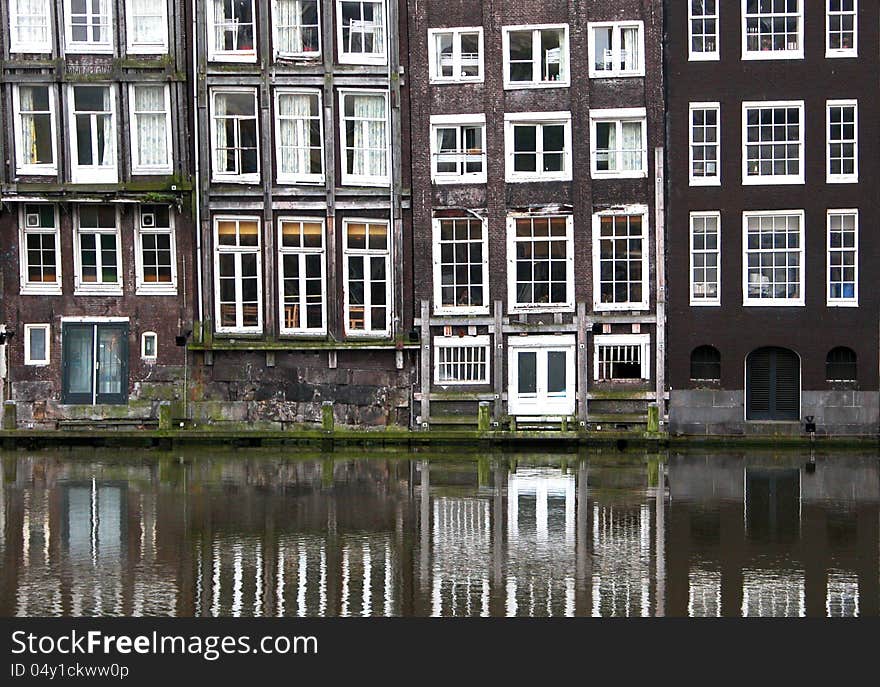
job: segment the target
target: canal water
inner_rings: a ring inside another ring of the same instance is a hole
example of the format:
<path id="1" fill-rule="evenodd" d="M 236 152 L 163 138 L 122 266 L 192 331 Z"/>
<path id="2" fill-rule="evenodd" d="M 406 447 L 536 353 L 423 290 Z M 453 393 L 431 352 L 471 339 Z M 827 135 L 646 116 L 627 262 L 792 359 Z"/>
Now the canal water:
<path id="1" fill-rule="evenodd" d="M 112 449 L 0 453 L 0 616 L 867 616 L 877 616 L 880 591 L 880 465 L 877 454 L 803 452 L 641 453 L 583 451 L 579 453 L 360 452 L 326 453 L 294 448 L 281 451 L 250 449 L 166 453 Z"/>

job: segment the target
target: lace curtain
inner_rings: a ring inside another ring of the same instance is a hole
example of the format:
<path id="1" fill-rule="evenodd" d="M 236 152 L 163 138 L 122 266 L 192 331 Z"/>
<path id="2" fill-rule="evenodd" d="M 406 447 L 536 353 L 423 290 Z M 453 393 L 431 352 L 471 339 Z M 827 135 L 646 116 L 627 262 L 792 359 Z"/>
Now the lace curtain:
<path id="1" fill-rule="evenodd" d="M 12 0 L 13 29 L 16 33 L 15 38 L 18 42 L 25 44 L 41 44 L 48 41 L 48 25 L 50 13 L 49 0 Z"/>
<path id="2" fill-rule="evenodd" d="M 102 105 L 104 113 L 99 119 L 98 126 L 101 126 L 101 118 L 103 121 L 103 141 L 104 143 L 103 154 L 100 161 L 101 166 L 113 167 L 116 163 L 114 148 L 115 130 L 112 111 L 113 107 L 112 102 L 112 93 L 111 88 L 107 87 L 102 89 L 102 96 L 103 100 Z"/>
<path id="3" fill-rule="evenodd" d="M 133 26 L 128 28 L 132 33 L 133 43 L 154 45 L 164 43 L 166 28 L 163 19 L 163 3 L 167 0 L 132 0 L 132 8 Z"/>
<path id="4" fill-rule="evenodd" d="M 353 175 L 381 177 L 387 176 L 386 164 L 387 160 L 386 123 L 385 98 L 382 96 L 365 95 L 361 96 L 350 96 L 353 102 L 354 126 Z"/>
<path id="5" fill-rule="evenodd" d="M 626 171 L 637 171 L 642 169 L 642 126 L 641 122 L 622 122 L 622 169 Z"/>
<path id="6" fill-rule="evenodd" d="M 168 162 L 167 152 L 165 98 L 164 88 L 157 86 L 137 86 L 135 90 L 135 106 L 137 134 L 137 146 L 140 166 L 165 166 Z"/>
<path id="7" fill-rule="evenodd" d="M 285 174 L 310 174 L 310 118 L 312 96 L 304 94 L 284 94 L 279 97 L 279 102 L 281 161 L 281 171 Z"/>
<path id="8" fill-rule="evenodd" d="M 216 171 L 221 172 L 229 171 L 227 163 L 227 121 L 225 117 L 228 111 L 228 96 L 222 92 L 214 95 L 214 115 L 215 139 Z"/>
<path id="9" fill-rule="evenodd" d="M 640 60 L 639 45 L 639 29 L 635 27 L 631 28 L 626 28 L 622 29 L 622 47 L 623 53 L 621 56 L 621 66 L 624 71 L 634 71 L 638 69 Z"/>
<path id="10" fill-rule="evenodd" d="M 34 109 L 34 90 L 32 87 L 22 86 L 19 91 L 21 119 L 23 164 L 34 164 L 38 162 L 36 142 L 36 125 L 35 116 L 31 113 Z"/>

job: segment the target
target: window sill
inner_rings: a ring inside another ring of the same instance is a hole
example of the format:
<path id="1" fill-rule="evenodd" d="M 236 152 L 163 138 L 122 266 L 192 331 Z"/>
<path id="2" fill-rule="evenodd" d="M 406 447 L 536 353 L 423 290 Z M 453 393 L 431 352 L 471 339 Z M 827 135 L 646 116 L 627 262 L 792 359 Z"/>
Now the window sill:
<path id="1" fill-rule="evenodd" d="M 276 182 L 279 186 L 288 185 L 312 185 L 317 186 L 325 184 L 325 177 L 322 175 L 315 175 L 298 177 L 294 176 L 287 176 L 277 175 Z"/>
<path id="2" fill-rule="evenodd" d="M 694 187 L 721 187 L 721 181 L 720 177 L 712 177 L 710 178 L 691 178 L 689 181 L 689 186 Z"/>
<path id="3" fill-rule="evenodd" d="M 695 62 L 699 62 L 720 61 L 720 53 L 717 51 L 713 52 L 701 53 L 690 53 L 687 61 Z"/>
<path id="4" fill-rule="evenodd" d="M 433 310 L 433 314 L 439 316 L 468 316 L 489 315 L 490 311 L 489 307 L 439 307 L 435 306 Z"/>
<path id="5" fill-rule="evenodd" d="M 257 63 L 256 51 L 249 52 L 231 53 L 209 53 L 209 62 L 242 63 Z"/>
<path id="6" fill-rule="evenodd" d="M 759 51 L 743 51 L 742 56 L 742 61 L 757 61 L 780 60 L 804 60 L 804 53 L 802 49 L 796 50 L 783 50 L 777 51 L 773 50 Z"/>
<path id="7" fill-rule="evenodd" d="M 594 312 L 605 312 L 628 311 L 634 312 L 645 311 L 649 311 L 651 307 L 646 303 L 594 303 Z"/>
<path id="8" fill-rule="evenodd" d="M 21 166 L 16 168 L 16 175 L 21 176 L 57 176 L 58 172 L 57 166 Z"/>
<path id="9" fill-rule="evenodd" d="M 281 61 L 282 65 L 284 60 L 311 61 L 320 61 L 322 58 L 322 51 L 313 51 L 297 53 L 285 53 L 276 51 L 274 57 L 276 62 Z"/>
<path id="10" fill-rule="evenodd" d="M 338 62 L 343 65 L 387 66 L 387 58 L 386 54 L 378 54 L 373 56 L 367 55 L 339 53 Z"/>
<path id="11" fill-rule="evenodd" d="M 92 172 L 81 170 L 73 170 L 71 177 L 71 184 L 115 184 L 119 183 L 118 171 L 114 168 L 111 172 Z"/>
<path id="12" fill-rule="evenodd" d="M 744 299 L 743 303 L 743 307 L 804 307 L 805 303 L 803 299 L 780 300 L 781 299 L 769 299 L 763 301 Z"/>
<path id="13" fill-rule="evenodd" d="M 780 176 L 777 177 L 773 176 L 744 176 L 742 182 L 742 186 L 763 186 L 786 185 L 804 185 L 806 180 L 802 177 Z"/>
<path id="14" fill-rule="evenodd" d="M 327 335 L 327 330 L 326 327 L 321 329 L 303 330 L 288 329 L 282 328 L 279 331 L 279 336 L 288 339 L 307 339 L 312 340 L 325 338 Z"/>
<path id="15" fill-rule="evenodd" d="M 689 304 L 692 307 L 721 307 L 721 300 L 703 301 L 699 301 L 691 300 Z"/>
<path id="16" fill-rule="evenodd" d="M 471 185 L 476 184 L 487 184 L 487 179 L 485 174 L 481 175 L 454 177 L 446 177 L 432 176 L 432 182 L 436 185 L 463 185 L 467 184 Z"/>
<path id="17" fill-rule="evenodd" d="M 391 338 L 391 334 L 390 331 L 386 331 L 371 333 L 366 333 L 362 331 L 357 331 L 353 332 L 345 331 L 345 339 L 350 341 L 367 340 L 387 340 Z"/>
<path id="18" fill-rule="evenodd" d="M 260 184 L 260 175 L 252 175 L 250 176 L 212 176 L 211 181 L 214 183 L 227 183 L 247 185 L 256 185 Z"/>
<path id="19" fill-rule="evenodd" d="M 173 166 L 167 166 L 169 167 L 155 168 L 133 167 L 131 171 L 131 175 L 158 176 L 169 176 L 173 174 Z"/>
<path id="20" fill-rule="evenodd" d="M 10 47 L 10 54 L 52 54 L 52 45 L 14 45 Z"/>
<path id="21" fill-rule="evenodd" d="M 355 187 L 359 186 L 374 187 L 390 187 L 390 179 L 386 178 L 364 177 L 354 177 L 343 175 L 341 183 L 342 186 L 351 186 Z"/>
<path id="22" fill-rule="evenodd" d="M 20 289 L 20 295 L 31 295 L 35 296 L 56 295 L 63 295 L 63 291 L 62 287 L 59 283 L 58 285 L 46 286 L 26 285 L 22 285 Z"/>
<path id="23" fill-rule="evenodd" d="M 162 288 L 164 287 L 145 286 L 141 285 L 136 288 L 136 295 L 147 296 L 177 296 L 177 284 Z"/>
<path id="24" fill-rule="evenodd" d="M 41 361 L 37 362 L 31 361 L 27 361 L 23 364 L 27 367 L 47 367 L 51 364 L 48 360 L 46 361 Z"/>
<path id="25" fill-rule="evenodd" d="M 237 336 L 242 336 L 250 338 L 254 338 L 261 337 L 263 334 L 262 326 L 255 328 L 226 328 L 217 326 L 215 329 L 214 334 L 227 338 L 233 338 Z"/>
<path id="26" fill-rule="evenodd" d="M 115 286 L 103 288 L 101 287 L 88 287 L 76 286 L 74 292 L 74 296 L 123 296 L 123 288 L 120 286 Z"/>
<path id="27" fill-rule="evenodd" d="M 538 314 L 564 312 L 573 312 L 575 308 L 573 304 L 551 304 L 547 305 L 537 304 L 533 306 L 527 305 L 518 305 L 508 309 L 508 314 Z"/>
<path id="28" fill-rule="evenodd" d="M 647 178 L 647 171 L 619 172 L 610 172 L 593 171 L 591 174 L 591 178 L 599 180 L 604 179 L 632 179 Z"/>
<path id="29" fill-rule="evenodd" d="M 150 45 L 138 47 L 139 46 L 130 45 L 126 46 L 126 51 L 127 55 L 133 55 L 137 56 L 144 55 L 167 55 L 169 51 L 167 44 L 157 45 Z"/>
<path id="30" fill-rule="evenodd" d="M 857 175 L 848 176 L 826 176 L 826 184 L 857 184 L 859 180 Z"/>
<path id="31" fill-rule="evenodd" d="M 859 306 L 858 300 L 843 301 L 839 301 L 827 300 L 826 306 L 830 308 L 858 308 Z"/>
<path id="32" fill-rule="evenodd" d="M 570 88 L 570 81 L 549 81 L 547 82 L 504 82 L 504 90 L 528 90 L 552 88 Z"/>
<path id="33" fill-rule="evenodd" d="M 825 57 L 829 59 L 846 58 L 857 58 L 858 54 L 857 49 L 846 49 L 836 50 L 826 49 Z"/>
<path id="34" fill-rule="evenodd" d="M 102 44 L 92 45 L 87 44 L 85 45 L 65 45 L 65 52 L 68 54 L 112 54 L 114 50 L 113 45 Z"/>
<path id="35" fill-rule="evenodd" d="M 466 84 L 484 83 L 484 77 L 479 77 L 464 79 L 445 79 L 433 78 L 429 80 L 429 85 L 443 85 Z"/>
<path id="36" fill-rule="evenodd" d="M 594 79 L 607 79 L 630 78 L 640 78 L 645 77 L 645 73 L 644 69 L 636 71 L 619 72 L 591 71 L 589 73 L 589 78 Z"/>
<path id="37" fill-rule="evenodd" d="M 572 175 L 569 173 L 561 175 L 540 175 L 518 176 L 508 175 L 504 178 L 506 183 L 532 183 L 555 182 L 568 182 L 572 181 Z"/>

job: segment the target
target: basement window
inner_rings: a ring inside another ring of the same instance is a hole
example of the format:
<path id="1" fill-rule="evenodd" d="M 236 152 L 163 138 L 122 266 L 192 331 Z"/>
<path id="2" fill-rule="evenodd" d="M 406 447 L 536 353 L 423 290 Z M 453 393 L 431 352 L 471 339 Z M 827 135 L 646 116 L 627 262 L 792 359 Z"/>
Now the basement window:
<path id="1" fill-rule="evenodd" d="M 594 381 L 646 380 L 650 379 L 649 365 L 650 359 L 650 334 L 640 335 L 598 335 L 594 337 Z"/>
<path id="2" fill-rule="evenodd" d="M 25 340 L 25 365 L 32 366 L 45 366 L 49 364 L 50 360 L 50 324 L 24 324 Z"/>

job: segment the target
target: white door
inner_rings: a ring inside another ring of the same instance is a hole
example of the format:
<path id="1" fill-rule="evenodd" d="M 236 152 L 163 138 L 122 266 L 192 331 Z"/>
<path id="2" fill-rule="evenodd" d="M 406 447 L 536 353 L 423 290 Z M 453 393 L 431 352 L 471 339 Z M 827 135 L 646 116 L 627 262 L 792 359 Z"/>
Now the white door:
<path id="1" fill-rule="evenodd" d="M 575 411 L 575 390 L 576 386 L 574 341 L 572 337 L 526 337 L 509 345 L 509 366 L 508 411 L 511 415 L 547 416 L 572 415 Z"/>

